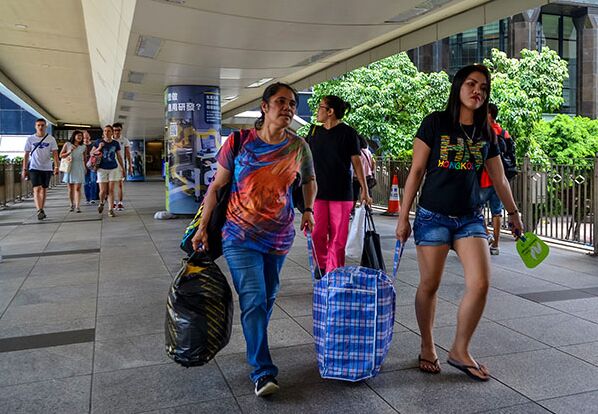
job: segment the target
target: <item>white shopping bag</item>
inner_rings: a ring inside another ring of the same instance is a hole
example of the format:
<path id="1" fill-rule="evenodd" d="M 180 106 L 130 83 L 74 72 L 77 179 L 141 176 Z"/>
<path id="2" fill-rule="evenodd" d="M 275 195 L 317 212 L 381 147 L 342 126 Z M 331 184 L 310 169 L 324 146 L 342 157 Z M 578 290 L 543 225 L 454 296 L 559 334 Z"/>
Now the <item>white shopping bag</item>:
<path id="1" fill-rule="evenodd" d="M 365 205 L 355 208 L 355 213 L 349 230 L 349 234 L 345 250 L 346 257 L 347 256 L 359 259 L 362 257 L 365 233 L 366 208 Z"/>

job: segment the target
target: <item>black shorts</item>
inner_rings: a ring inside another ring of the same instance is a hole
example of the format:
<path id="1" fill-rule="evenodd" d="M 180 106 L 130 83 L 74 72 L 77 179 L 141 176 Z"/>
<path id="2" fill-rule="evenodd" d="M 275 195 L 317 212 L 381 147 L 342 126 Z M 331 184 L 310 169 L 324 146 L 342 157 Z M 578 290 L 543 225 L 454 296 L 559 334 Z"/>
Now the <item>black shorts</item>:
<path id="1" fill-rule="evenodd" d="M 49 171 L 30 169 L 28 174 L 32 185 L 32 187 L 42 186 L 44 188 L 48 188 L 53 172 Z"/>

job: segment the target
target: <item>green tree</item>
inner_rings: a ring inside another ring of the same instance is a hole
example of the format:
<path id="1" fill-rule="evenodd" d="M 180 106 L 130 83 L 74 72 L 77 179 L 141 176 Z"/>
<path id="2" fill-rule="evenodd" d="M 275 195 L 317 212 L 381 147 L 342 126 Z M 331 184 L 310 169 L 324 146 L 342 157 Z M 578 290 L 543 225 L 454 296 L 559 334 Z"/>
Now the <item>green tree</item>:
<path id="1" fill-rule="evenodd" d="M 335 79 L 314 86 L 312 96 L 308 102 L 315 115 L 321 98 L 326 95 L 336 95 L 349 102 L 352 108 L 343 120 L 353 127 L 364 137 L 379 137 L 381 146 L 381 152 L 391 157 L 397 157 L 410 153 L 413 138 L 422 119 L 429 113 L 443 108 L 447 100 L 450 84 L 447 74 L 443 72 L 426 74 L 417 70 L 406 53 L 400 53 L 347 73 Z M 305 127 L 298 132 L 304 137 L 307 133 L 309 128 Z M 316 121 L 314 114 L 312 122 Z"/>
<path id="2" fill-rule="evenodd" d="M 540 52 L 523 49 L 521 53 L 521 59 L 508 58 L 506 54 L 496 49 L 492 50 L 490 58 L 483 62 L 490 70 L 492 77 L 491 101 L 497 104 L 499 108 L 499 121 L 517 140 L 517 154 L 520 158 L 527 153 L 534 158 L 542 158 L 541 142 L 532 139 L 531 135 L 536 123 L 540 121 L 543 113 L 554 112 L 563 104 L 563 81 L 568 78 L 567 62 L 559 57 L 556 52 L 546 47 Z"/>
<path id="3" fill-rule="evenodd" d="M 584 117 L 572 117 L 562 114 L 557 116 L 549 122 L 543 121 L 538 122 L 530 135 L 530 141 L 535 142 L 542 152 L 550 159 L 554 159 L 557 164 L 566 165 L 570 165 L 574 164 L 584 167 L 594 163 L 592 159 L 598 152 L 598 120 L 594 120 Z M 585 163 L 583 159 L 587 160 Z"/>

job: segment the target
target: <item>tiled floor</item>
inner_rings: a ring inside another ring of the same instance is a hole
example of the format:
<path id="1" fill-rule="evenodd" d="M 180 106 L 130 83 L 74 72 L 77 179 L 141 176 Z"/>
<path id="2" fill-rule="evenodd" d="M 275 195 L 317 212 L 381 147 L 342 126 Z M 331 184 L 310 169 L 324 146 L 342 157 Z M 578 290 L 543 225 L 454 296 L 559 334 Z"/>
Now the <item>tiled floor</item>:
<path id="1" fill-rule="evenodd" d="M 335 412 L 352 413 L 477 413 L 598 413 L 598 258 L 554 248 L 546 262 L 531 271 L 517 257 L 512 240 L 501 239 L 501 255 L 492 257 L 493 278 L 486 310 L 471 345 L 471 352 L 490 368 L 493 379 L 486 384 L 474 383 L 444 363 L 455 331 L 456 312 L 464 287 L 458 258 L 451 253 L 439 293 L 435 337 L 444 372 L 433 377 L 417 371 L 419 337 L 412 303 L 419 279 L 413 242 L 407 244 L 397 283 L 397 309 L 394 339 L 381 373 L 374 379 L 355 384 L 320 379 L 317 369 L 311 331 L 311 285 L 304 237 L 299 235 L 282 271 L 282 285 L 270 325 L 269 338 L 274 359 L 280 370 L 281 393 L 269 399 L 256 399 L 249 381 L 237 305 L 232 340 L 216 359 L 203 367 L 185 369 L 168 360 L 164 351 L 164 318 L 166 293 L 173 275 L 178 271 L 182 254 L 177 245 L 188 218 L 165 221 L 153 220 L 153 212 L 164 208 L 162 183 L 127 183 L 128 208 L 117 217 L 99 219 L 95 206 L 84 206 L 82 214 L 67 213 L 66 189 L 59 187 L 49 193 L 46 222 L 37 222 L 31 200 L 0 211 L 0 245 L 5 259 L 0 265 L 0 413 L 298 413 Z M 394 218 L 375 216 L 388 265 L 392 261 Z M 228 273 L 220 258 L 221 270 Z"/>

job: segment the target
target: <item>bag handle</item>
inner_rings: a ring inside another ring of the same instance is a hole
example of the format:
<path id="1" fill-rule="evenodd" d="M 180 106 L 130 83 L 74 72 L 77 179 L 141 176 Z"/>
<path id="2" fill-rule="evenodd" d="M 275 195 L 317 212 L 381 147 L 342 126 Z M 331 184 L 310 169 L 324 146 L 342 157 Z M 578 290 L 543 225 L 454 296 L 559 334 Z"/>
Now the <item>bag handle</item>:
<path id="1" fill-rule="evenodd" d="M 313 243 L 312 236 L 310 231 L 307 231 L 306 234 L 307 239 L 308 259 L 310 270 L 312 277 L 312 281 L 315 285 L 316 277 L 315 273 L 314 262 L 315 262 L 317 267 L 319 268 L 319 264 L 317 263 L 317 259 L 314 254 L 313 251 Z"/>
<path id="2" fill-rule="evenodd" d="M 306 234 L 307 240 L 308 260 L 312 276 L 312 280 L 314 284 L 316 280 L 315 273 L 314 262 L 319 266 L 316 258 L 313 252 L 313 241 L 312 237 L 311 232 L 307 231 Z M 395 247 L 392 278 L 394 282 L 397 278 L 398 271 L 404 248 L 404 244 L 397 240 Z"/>

